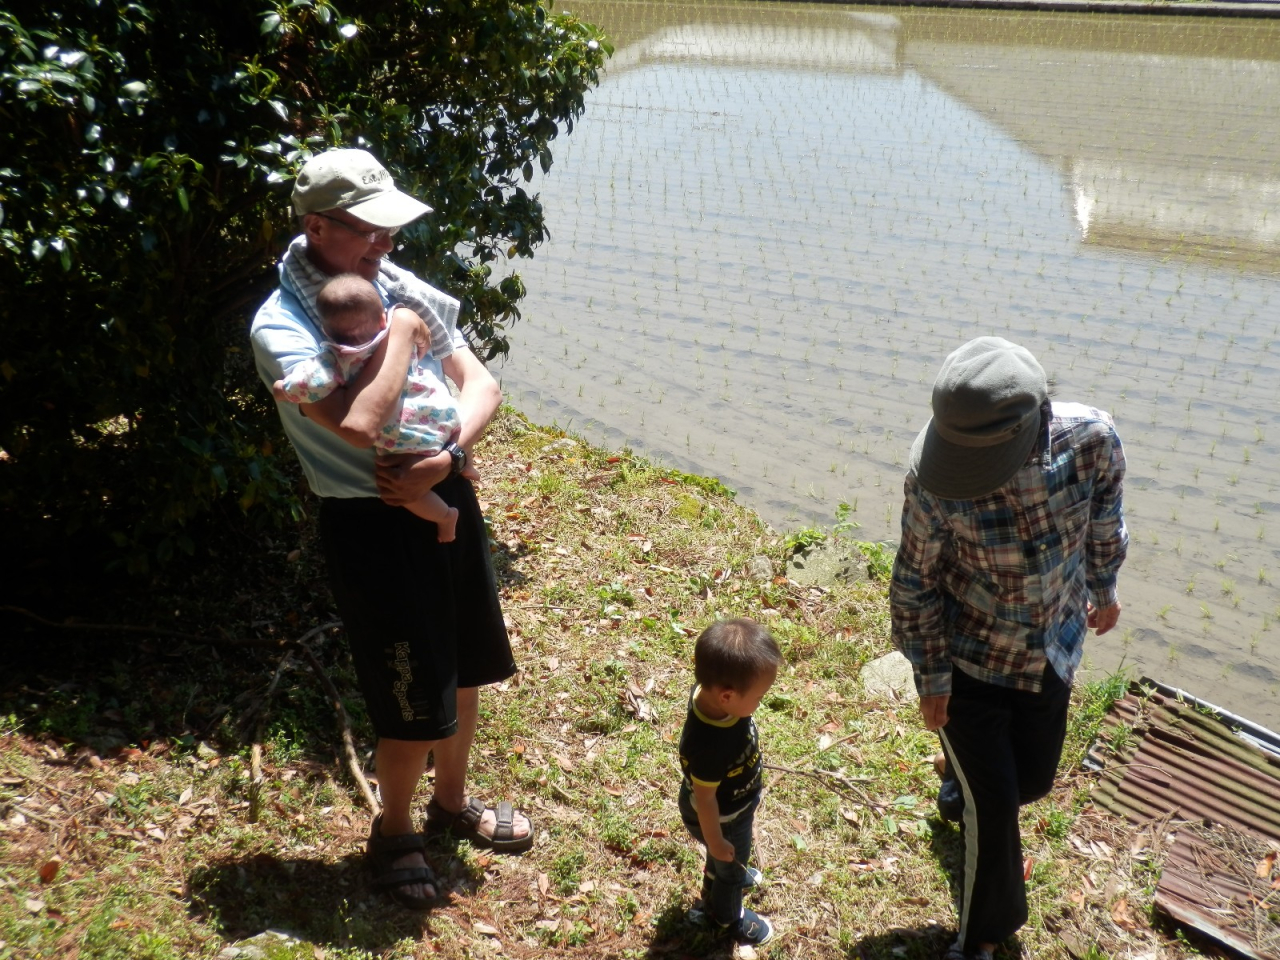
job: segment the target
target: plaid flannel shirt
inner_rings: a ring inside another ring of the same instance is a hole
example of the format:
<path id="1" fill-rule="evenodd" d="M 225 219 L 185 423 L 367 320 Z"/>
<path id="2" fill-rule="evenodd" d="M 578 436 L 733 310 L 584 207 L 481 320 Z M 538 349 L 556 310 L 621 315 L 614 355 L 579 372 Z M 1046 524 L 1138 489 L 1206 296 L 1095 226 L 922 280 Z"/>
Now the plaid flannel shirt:
<path id="1" fill-rule="evenodd" d="M 995 492 L 973 500 L 944 500 L 921 488 L 912 473 L 906 477 L 901 539 L 890 586 L 893 643 L 910 660 L 920 696 L 949 695 L 953 665 L 983 682 L 1038 692 L 1046 661 L 1069 684 L 1080 661 L 1086 626 L 1086 599 L 1098 608 L 1115 604 L 1117 573 L 1126 556 L 1128 538 L 1122 511 L 1123 450 L 1109 414 L 1078 403 L 1054 403 L 1045 434 L 1016 476 Z"/>

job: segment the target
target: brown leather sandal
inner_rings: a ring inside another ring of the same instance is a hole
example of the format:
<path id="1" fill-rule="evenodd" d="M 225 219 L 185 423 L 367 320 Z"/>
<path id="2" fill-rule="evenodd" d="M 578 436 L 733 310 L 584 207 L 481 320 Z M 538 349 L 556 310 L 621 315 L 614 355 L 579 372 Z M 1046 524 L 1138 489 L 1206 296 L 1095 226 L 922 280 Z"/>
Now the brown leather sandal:
<path id="1" fill-rule="evenodd" d="M 496 808 L 490 808 L 477 798 L 471 797 L 464 809 L 456 813 L 446 810 L 433 798 L 428 805 L 423 831 L 429 836 L 449 831 L 456 837 L 467 840 L 475 846 L 490 849 L 496 852 L 516 853 L 526 851 L 532 846 L 534 838 L 534 827 L 532 819 L 525 815 L 529 823 L 528 835 L 518 837 L 514 835 L 514 821 L 515 809 L 509 801 L 500 801 Z M 491 809 L 495 812 L 496 821 L 492 837 L 482 834 L 479 828 L 483 815 Z"/>
<path id="2" fill-rule="evenodd" d="M 366 858 L 373 876 L 372 881 L 374 888 L 386 894 L 399 905 L 412 910 L 425 910 L 431 908 L 439 893 L 439 883 L 429 866 L 395 867 L 394 862 L 409 853 L 416 852 L 425 854 L 425 841 L 420 833 L 389 836 L 381 835 L 381 814 L 373 822 L 366 849 Z M 429 885 L 436 894 L 430 897 L 420 897 L 411 894 L 407 888 L 416 884 Z"/>

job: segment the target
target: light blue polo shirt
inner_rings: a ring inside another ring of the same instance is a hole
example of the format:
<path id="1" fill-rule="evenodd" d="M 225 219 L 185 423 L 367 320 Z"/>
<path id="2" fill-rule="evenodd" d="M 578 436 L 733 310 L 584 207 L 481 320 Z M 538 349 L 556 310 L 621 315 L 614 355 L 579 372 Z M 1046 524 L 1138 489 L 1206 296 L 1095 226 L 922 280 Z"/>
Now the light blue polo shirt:
<path id="1" fill-rule="evenodd" d="M 374 476 L 374 450 L 357 448 L 302 414 L 302 404 L 276 401 L 276 406 L 285 432 L 298 456 L 311 489 L 317 496 L 345 498 L 378 496 Z M 321 331 L 311 320 L 281 268 L 281 284 L 261 306 L 252 323 L 250 335 L 257 372 L 269 389 L 295 363 L 314 356 L 321 351 Z M 419 359 L 419 365 L 430 369 L 443 381 L 442 365 L 434 356 Z M 455 327 L 453 334 L 455 349 L 466 348 L 466 341 Z M 387 292 L 374 282 L 385 308 L 390 306 Z"/>

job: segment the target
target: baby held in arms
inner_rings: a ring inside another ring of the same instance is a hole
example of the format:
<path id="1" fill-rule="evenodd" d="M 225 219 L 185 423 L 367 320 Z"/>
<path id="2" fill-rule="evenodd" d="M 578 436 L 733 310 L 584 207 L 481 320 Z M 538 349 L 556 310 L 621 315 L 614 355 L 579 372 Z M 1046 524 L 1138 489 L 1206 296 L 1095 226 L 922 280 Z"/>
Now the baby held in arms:
<path id="1" fill-rule="evenodd" d="M 314 403 L 352 382 L 386 337 L 392 318 L 399 310 L 416 322 L 418 315 L 398 304 L 386 309 L 374 285 L 356 274 L 341 274 L 330 279 L 317 294 L 316 305 L 325 338 L 321 352 L 290 367 L 272 389 L 277 400 L 305 404 Z M 406 374 L 399 413 L 383 425 L 374 447 L 379 454 L 438 454 L 459 436 L 461 424 L 457 403 L 444 383 L 414 355 Z M 405 508 L 436 525 L 440 542 L 454 541 L 458 512 L 432 491 Z M 478 479 L 468 452 L 463 477 Z"/>

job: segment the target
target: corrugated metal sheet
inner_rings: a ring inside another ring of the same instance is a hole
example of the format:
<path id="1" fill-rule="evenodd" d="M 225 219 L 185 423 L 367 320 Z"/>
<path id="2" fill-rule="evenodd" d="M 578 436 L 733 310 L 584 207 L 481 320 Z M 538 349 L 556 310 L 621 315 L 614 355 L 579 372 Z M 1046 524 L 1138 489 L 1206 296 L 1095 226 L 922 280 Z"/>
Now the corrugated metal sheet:
<path id="1" fill-rule="evenodd" d="M 1280 759 L 1235 735 L 1227 724 L 1203 707 L 1193 707 L 1159 691 L 1146 695 L 1137 683 L 1107 716 L 1099 742 L 1090 750 L 1090 758 L 1102 771 L 1093 795 L 1096 803 L 1138 824 L 1168 816 L 1186 820 L 1208 819 L 1280 841 Z"/>
<path id="2" fill-rule="evenodd" d="M 1191 704 L 1176 691 L 1144 681 L 1133 685 L 1107 716 L 1098 742 L 1090 749 L 1089 760 L 1101 772 L 1092 797 L 1097 804 L 1139 825 L 1168 820 L 1184 820 L 1166 859 L 1156 895 L 1156 905 L 1175 919 L 1256 960 L 1280 960 L 1280 895 L 1271 888 L 1272 879 L 1255 877 L 1253 860 L 1269 848 L 1280 847 L 1280 757 L 1272 749 L 1277 735 L 1198 700 Z M 1248 725 L 1248 740 L 1236 734 L 1240 725 Z"/>
<path id="3" fill-rule="evenodd" d="M 1278 898 L 1270 885 L 1270 877 L 1260 879 L 1254 871 L 1253 858 L 1224 855 L 1223 846 L 1248 846 L 1247 837 L 1228 837 L 1229 828 L 1211 828 L 1229 841 L 1219 846 L 1209 841 L 1210 828 L 1195 830 L 1183 828 L 1169 851 L 1155 895 L 1155 904 L 1176 920 L 1222 942 L 1251 960 L 1280 960 L 1280 921 L 1273 919 L 1280 907 L 1267 905 Z"/>

